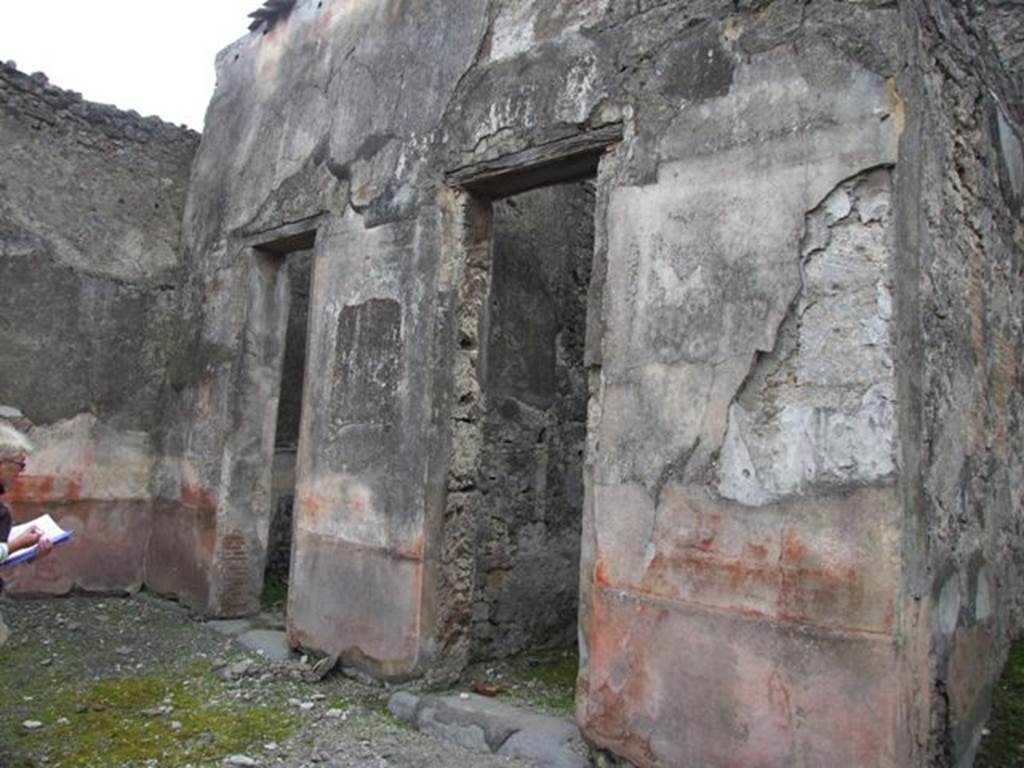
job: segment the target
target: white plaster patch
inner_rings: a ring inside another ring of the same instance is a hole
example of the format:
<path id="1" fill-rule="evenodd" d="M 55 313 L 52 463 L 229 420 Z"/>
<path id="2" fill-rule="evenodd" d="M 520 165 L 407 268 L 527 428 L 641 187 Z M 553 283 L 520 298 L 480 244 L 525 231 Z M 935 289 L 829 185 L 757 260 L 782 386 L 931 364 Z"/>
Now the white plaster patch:
<path id="1" fill-rule="evenodd" d="M 575 32 L 589 20 L 593 21 L 602 17 L 612 0 L 522 0 L 504 5 L 493 23 L 489 62 L 500 61 L 528 53 L 544 40 L 537 38 L 537 23 L 543 14 L 553 14 L 560 17 L 559 37 Z"/>
<path id="2" fill-rule="evenodd" d="M 975 615 L 976 621 L 982 622 L 987 620 L 994 615 L 993 593 L 989 571 L 987 567 L 982 567 L 979 571 L 977 577 L 977 583 L 975 599 Z"/>
<path id="3" fill-rule="evenodd" d="M 938 605 L 938 614 L 939 628 L 943 634 L 950 635 L 956 630 L 958 622 L 961 601 L 958 576 L 954 573 L 945 582 L 940 593 Z"/>
<path id="4" fill-rule="evenodd" d="M 826 223 L 830 225 L 847 217 L 850 213 L 852 209 L 852 202 L 848 193 L 844 189 L 840 188 L 829 196 L 824 205 L 825 217 Z"/>
<path id="5" fill-rule="evenodd" d="M 528 3 L 516 3 L 505 6 L 495 20 L 493 25 L 490 58 L 492 62 L 510 58 L 528 52 L 535 44 L 533 30 L 538 8 Z"/>
<path id="6" fill-rule="evenodd" d="M 597 60 L 595 56 L 588 54 L 577 59 L 565 74 L 564 88 L 556 106 L 556 113 L 559 120 L 571 123 L 581 123 L 585 121 L 603 94 L 598 89 L 598 73 Z"/>
<path id="7" fill-rule="evenodd" d="M 873 388 L 865 395 L 863 408 L 852 414 L 834 410 L 798 405 L 785 405 L 767 425 L 756 425 L 753 416 L 741 406 L 734 404 L 730 410 L 729 425 L 721 456 L 719 494 L 747 505 L 759 505 L 801 492 L 821 483 L 845 484 L 857 481 L 865 482 L 888 477 L 894 472 L 894 412 L 890 400 Z"/>
<path id="8" fill-rule="evenodd" d="M 517 128 L 530 129 L 537 124 L 536 107 L 531 87 L 525 87 L 519 91 L 501 100 L 493 102 L 485 119 L 475 130 L 473 136 L 474 143 L 478 145 L 486 138 L 491 137 L 512 126 Z"/>

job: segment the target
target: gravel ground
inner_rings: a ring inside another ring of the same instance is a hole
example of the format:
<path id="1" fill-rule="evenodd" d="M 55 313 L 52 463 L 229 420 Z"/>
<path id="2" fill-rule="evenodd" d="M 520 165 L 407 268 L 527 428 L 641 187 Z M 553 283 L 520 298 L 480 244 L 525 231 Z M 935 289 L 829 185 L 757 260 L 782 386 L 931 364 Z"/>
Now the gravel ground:
<path id="1" fill-rule="evenodd" d="M 142 594 L 126 598 L 67 597 L 63 599 L 0 601 L 0 611 L 12 634 L 0 653 L 0 766 L 7 768 L 117 768 L 122 765 L 173 768 L 234 765 L 384 768 L 526 766 L 523 761 L 469 752 L 411 730 L 386 712 L 389 691 L 334 674 L 315 684 L 301 679 L 314 660 L 273 663 L 241 647 L 235 640 L 218 633 L 180 605 Z"/>

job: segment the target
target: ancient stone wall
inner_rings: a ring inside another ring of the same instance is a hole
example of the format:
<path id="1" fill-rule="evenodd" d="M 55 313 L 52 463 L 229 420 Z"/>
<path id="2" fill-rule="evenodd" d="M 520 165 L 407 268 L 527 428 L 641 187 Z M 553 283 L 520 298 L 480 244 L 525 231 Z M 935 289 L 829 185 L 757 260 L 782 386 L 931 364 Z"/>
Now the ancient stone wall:
<path id="1" fill-rule="evenodd" d="M 298 449 L 289 637 L 385 677 L 453 677 L 474 651 L 472 634 L 500 603 L 486 549 L 503 532 L 480 516 L 486 466 L 506 466 L 512 454 L 488 449 L 486 435 L 508 433 L 489 403 L 487 326 L 488 298 L 501 295 L 501 197 L 595 175 L 593 269 L 587 294 L 584 364 L 588 386 L 580 571 L 578 719 L 588 739 L 641 765 L 916 765 L 939 752 L 967 755 L 993 669 L 971 669 L 986 641 L 975 608 L 1015 578 L 1010 506 L 995 503 L 1013 487 L 1014 386 L 1015 261 L 1020 252 L 1014 185 L 1020 166 L 1014 90 L 966 89 L 978 99 L 998 101 L 1004 114 L 957 145 L 954 121 L 985 113 L 957 109 L 942 29 L 959 18 L 953 2 L 613 2 L 605 0 L 454 0 L 422 2 L 300 1 L 268 34 L 248 36 L 224 51 L 185 219 L 189 281 L 183 306 L 189 363 L 179 381 L 161 489 L 215 530 L 205 557 L 204 608 L 221 613 L 251 611 L 270 520 L 270 472 L 288 281 L 260 255 L 313 245 L 307 382 Z M 954 434 L 992 452 L 963 473 L 998 519 L 946 533 L 932 504 L 953 452 L 932 438 L 972 411 L 946 392 L 976 392 L 992 413 Z M 985 316 L 967 336 L 949 319 L 953 366 L 930 345 L 960 290 L 984 296 Z M 972 231 L 981 238 L 981 268 L 943 283 L 952 265 L 970 265 Z M 991 608 L 1001 648 L 1015 621 L 1010 604 Z M 961 148 L 982 147 L 977 196 Z M 1002 28 L 991 45 L 1015 62 L 1016 32 Z M 958 364 L 968 385 L 939 386 Z M 984 169 L 1001 167 L 997 198 Z M 991 3 L 986 18 L 1004 19 L 1003 5 Z M 934 628 L 961 639 L 943 646 Z"/>
<path id="2" fill-rule="evenodd" d="M 190 167 L 200 137 L 188 130 L 84 100 L 78 95 L 49 85 L 43 75 L 27 76 L 9 65 L 0 65 L 0 320 L 5 340 L 0 352 L 0 401 L 18 406 L 37 424 L 32 436 L 39 449 L 12 492 L 16 517 L 49 512 L 75 531 L 77 540 L 59 558 L 19 570 L 9 581 L 13 590 L 65 592 L 73 586 L 102 590 L 136 588 L 142 581 L 151 514 L 151 479 L 158 449 L 162 410 L 160 401 L 175 337 L 181 220 Z"/>
<path id="3" fill-rule="evenodd" d="M 902 204 L 896 212 L 905 264 L 899 280 L 898 315 L 902 314 L 901 382 L 904 484 L 908 514 L 907 569 L 913 595 L 930 610 L 920 629 L 928 645 L 918 699 L 930 703 L 917 727 L 929 739 L 929 765 L 968 765 L 975 752 L 1010 640 L 1024 632 L 1024 531 L 1024 444 L 1020 433 L 1024 412 L 1021 361 L 1024 350 L 1024 148 L 1024 16 L 1018 3 L 993 1 L 954 3 L 919 0 L 904 7 L 907 52 L 914 78 L 908 78 L 907 91 L 916 108 L 909 112 L 904 151 L 907 161 L 899 184 Z"/>

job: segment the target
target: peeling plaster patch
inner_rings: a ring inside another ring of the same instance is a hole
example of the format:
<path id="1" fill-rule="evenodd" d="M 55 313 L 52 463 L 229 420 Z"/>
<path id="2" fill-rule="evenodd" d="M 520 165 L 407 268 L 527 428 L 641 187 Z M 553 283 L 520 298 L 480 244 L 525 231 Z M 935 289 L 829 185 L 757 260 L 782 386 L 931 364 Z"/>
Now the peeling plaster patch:
<path id="1" fill-rule="evenodd" d="M 892 252 L 889 226 L 889 173 L 883 170 L 866 174 L 837 188 L 807 218 L 804 241 L 803 289 L 780 330 L 775 350 L 757 363 L 747 386 L 730 408 L 728 427 L 719 463 L 719 494 L 745 504 L 759 505 L 821 486 L 835 486 L 884 480 L 896 473 L 896 436 L 895 387 L 890 342 L 892 309 L 889 269 Z"/>

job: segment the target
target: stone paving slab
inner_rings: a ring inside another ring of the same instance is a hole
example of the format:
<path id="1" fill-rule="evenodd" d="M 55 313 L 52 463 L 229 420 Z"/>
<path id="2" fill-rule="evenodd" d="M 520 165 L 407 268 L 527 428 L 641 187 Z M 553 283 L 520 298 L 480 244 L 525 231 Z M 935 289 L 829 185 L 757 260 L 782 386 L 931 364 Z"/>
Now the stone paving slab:
<path id="1" fill-rule="evenodd" d="M 253 629 L 237 636 L 238 642 L 247 648 L 261 654 L 272 661 L 287 661 L 294 653 L 288 644 L 286 633 L 278 630 L 258 629 Z"/>
<path id="2" fill-rule="evenodd" d="M 224 635 L 235 637 L 251 629 L 251 622 L 247 619 L 228 619 L 226 620 L 212 620 L 205 622 L 206 626 Z"/>
<path id="3" fill-rule="evenodd" d="M 593 764 L 580 753 L 585 749 L 578 728 L 568 719 L 539 714 L 490 698 L 474 694 L 432 695 L 419 696 L 401 690 L 389 699 L 388 709 L 395 717 L 430 735 L 455 743 L 469 750 L 521 758 L 543 768 L 587 768 Z"/>

